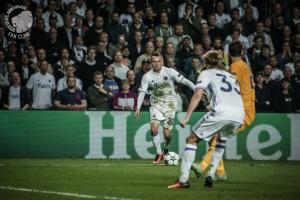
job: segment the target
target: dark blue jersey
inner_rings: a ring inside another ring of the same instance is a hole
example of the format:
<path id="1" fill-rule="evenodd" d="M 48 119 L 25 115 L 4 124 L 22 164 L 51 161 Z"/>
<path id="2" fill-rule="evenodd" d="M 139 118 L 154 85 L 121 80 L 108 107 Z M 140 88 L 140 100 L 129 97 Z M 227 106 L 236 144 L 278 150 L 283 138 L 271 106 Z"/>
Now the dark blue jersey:
<path id="1" fill-rule="evenodd" d="M 80 105 L 82 100 L 86 100 L 86 99 L 82 91 L 76 89 L 75 92 L 71 92 L 67 89 L 64 89 L 59 92 L 57 96 L 57 100 L 61 102 L 62 105 Z"/>

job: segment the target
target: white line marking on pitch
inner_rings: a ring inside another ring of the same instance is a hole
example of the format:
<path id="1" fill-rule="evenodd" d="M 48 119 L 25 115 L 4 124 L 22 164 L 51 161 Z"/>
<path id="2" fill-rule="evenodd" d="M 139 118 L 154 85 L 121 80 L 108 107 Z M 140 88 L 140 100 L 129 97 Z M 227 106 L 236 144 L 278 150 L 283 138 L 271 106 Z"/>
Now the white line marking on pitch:
<path id="1" fill-rule="evenodd" d="M 42 190 L 38 190 L 26 188 L 22 188 L 7 186 L 0 186 L 0 189 L 9 190 L 19 191 L 26 192 L 42 193 L 47 194 L 54 194 L 64 196 L 68 196 L 82 198 L 95 199 L 98 197 L 91 195 L 87 195 L 75 193 L 62 192 L 50 191 Z"/>
<path id="2" fill-rule="evenodd" d="M 138 199 L 125 198 L 113 197 L 107 196 L 99 197 L 92 195 L 88 195 L 75 193 L 61 192 L 52 191 L 42 190 L 38 190 L 26 188 L 22 188 L 7 186 L 0 186 L 0 189 L 6 190 L 10 190 L 26 192 L 40 193 L 47 194 L 52 194 L 62 196 L 66 196 L 80 198 L 93 199 L 97 199 L 97 198 L 101 199 L 112 200 L 140 200 Z"/>

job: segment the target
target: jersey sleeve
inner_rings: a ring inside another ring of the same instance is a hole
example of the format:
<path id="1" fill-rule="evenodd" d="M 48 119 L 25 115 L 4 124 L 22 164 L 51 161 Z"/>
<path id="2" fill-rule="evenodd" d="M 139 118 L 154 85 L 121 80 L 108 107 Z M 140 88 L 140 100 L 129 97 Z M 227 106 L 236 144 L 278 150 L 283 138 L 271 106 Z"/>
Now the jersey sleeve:
<path id="1" fill-rule="evenodd" d="M 148 90 L 148 84 L 149 86 L 148 82 L 147 77 L 148 76 L 144 75 L 141 81 L 141 86 L 140 84 L 139 92 L 144 92 L 145 94 Z"/>
<path id="2" fill-rule="evenodd" d="M 180 83 L 184 78 L 184 76 L 175 70 L 171 68 L 169 68 L 169 72 L 173 80 L 174 80 L 178 83 Z"/>
<path id="3" fill-rule="evenodd" d="M 206 72 L 208 71 L 204 71 L 202 72 L 201 72 L 197 79 L 196 86 L 195 88 L 198 89 L 196 88 L 201 88 L 205 90 L 206 90 L 206 89 L 210 82 L 210 73 Z"/>

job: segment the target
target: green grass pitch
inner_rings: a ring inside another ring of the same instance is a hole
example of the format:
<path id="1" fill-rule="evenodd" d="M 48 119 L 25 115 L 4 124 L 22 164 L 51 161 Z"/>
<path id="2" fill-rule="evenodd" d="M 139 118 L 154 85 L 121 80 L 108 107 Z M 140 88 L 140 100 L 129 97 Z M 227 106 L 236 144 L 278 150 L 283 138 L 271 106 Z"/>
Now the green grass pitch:
<path id="1" fill-rule="evenodd" d="M 151 160 L 109 160 L 51 159 L 0 159 L 0 200 L 20 200 L 26 199 L 31 200 L 40 199 L 44 200 L 53 199 L 96 199 L 119 200 L 136 200 L 140 199 L 157 200 L 162 200 L 166 199 L 175 200 L 215 200 L 256 199 L 254 200 L 265 199 L 300 199 L 300 162 L 266 161 L 226 161 L 225 163 L 228 174 L 228 180 L 223 182 L 216 182 L 213 188 L 206 188 L 203 186 L 204 178 L 197 179 L 191 172 L 190 177 L 191 188 L 187 189 L 167 189 L 167 186 L 173 183 L 179 175 L 180 170 L 180 166 L 168 166 L 151 164 Z"/>

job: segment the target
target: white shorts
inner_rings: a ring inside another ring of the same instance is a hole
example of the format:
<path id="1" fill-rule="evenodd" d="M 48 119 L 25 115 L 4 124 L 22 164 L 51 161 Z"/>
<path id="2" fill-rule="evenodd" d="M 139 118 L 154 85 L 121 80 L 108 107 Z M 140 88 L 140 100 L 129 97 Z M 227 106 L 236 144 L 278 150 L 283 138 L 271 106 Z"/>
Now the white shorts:
<path id="1" fill-rule="evenodd" d="M 165 108 L 159 107 L 154 105 L 150 107 L 150 122 L 156 122 L 161 123 L 164 128 L 168 128 L 171 129 L 173 128 L 174 120 L 176 112 L 176 111 L 172 109 L 173 110 L 168 110 Z"/>
<path id="2" fill-rule="evenodd" d="M 236 134 L 238 129 L 240 128 L 242 124 L 238 122 L 227 120 L 223 120 L 219 118 L 217 118 L 213 116 L 209 113 L 208 113 L 200 119 L 192 128 L 192 132 L 196 134 L 198 138 L 208 141 L 216 134 L 220 134 L 221 138 L 221 140 L 227 141 L 228 140 Z"/>

